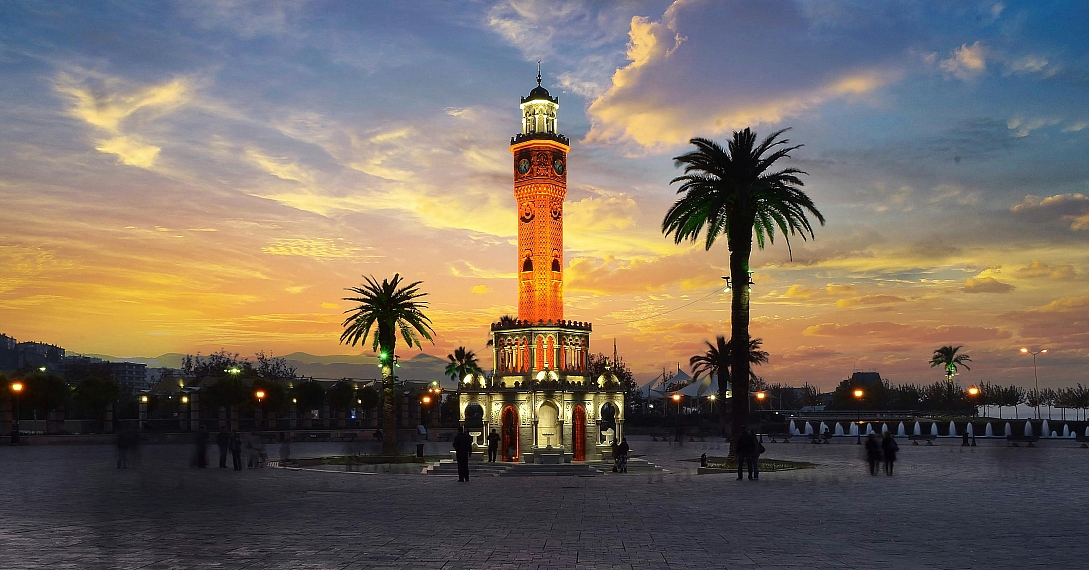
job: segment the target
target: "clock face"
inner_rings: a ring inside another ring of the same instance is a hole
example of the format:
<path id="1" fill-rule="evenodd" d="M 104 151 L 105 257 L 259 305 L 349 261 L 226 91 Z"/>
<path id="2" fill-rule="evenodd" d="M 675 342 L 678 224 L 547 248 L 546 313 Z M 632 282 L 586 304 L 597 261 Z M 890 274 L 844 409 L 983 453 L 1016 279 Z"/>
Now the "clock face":
<path id="1" fill-rule="evenodd" d="M 529 159 L 523 157 L 518 163 L 517 168 L 519 173 L 525 175 L 530 169 L 531 164 Z"/>
<path id="2" fill-rule="evenodd" d="M 564 172 L 564 164 L 560 159 L 556 159 L 553 163 L 553 167 L 555 171 L 558 175 L 562 175 Z"/>

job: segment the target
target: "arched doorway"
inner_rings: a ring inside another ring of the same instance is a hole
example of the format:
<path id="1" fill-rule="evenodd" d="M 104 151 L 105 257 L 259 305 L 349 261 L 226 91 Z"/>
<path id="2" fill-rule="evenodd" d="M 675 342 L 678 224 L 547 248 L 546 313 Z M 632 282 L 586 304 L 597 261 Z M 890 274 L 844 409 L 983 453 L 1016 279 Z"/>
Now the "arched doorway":
<path id="1" fill-rule="evenodd" d="M 572 432 L 573 444 L 573 461 L 585 461 L 586 455 L 585 427 L 586 423 L 586 415 L 583 406 L 576 406 L 573 413 L 573 428 Z"/>
<path id="2" fill-rule="evenodd" d="M 520 452 L 519 448 L 518 433 L 519 418 L 517 412 L 513 406 L 508 406 L 501 412 L 501 426 L 502 424 L 501 443 L 502 447 L 501 452 L 503 461 L 516 462 Z"/>
<path id="3" fill-rule="evenodd" d="M 612 443 L 616 435 L 616 422 L 617 408 L 612 402 L 606 402 L 601 406 L 600 415 L 601 420 L 599 430 L 600 438 L 599 443 L 608 445 Z"/>
<path id="4" fill-rule="evenodd" d="M 550 446 L 557 447 L 560 445 L 560 438 L 558 418 L 558 408 L 551 402 L 545 402 L 539 407 L 537 417 L 538 421 L 537 428 L 537 447 L 542 448 Z"/>

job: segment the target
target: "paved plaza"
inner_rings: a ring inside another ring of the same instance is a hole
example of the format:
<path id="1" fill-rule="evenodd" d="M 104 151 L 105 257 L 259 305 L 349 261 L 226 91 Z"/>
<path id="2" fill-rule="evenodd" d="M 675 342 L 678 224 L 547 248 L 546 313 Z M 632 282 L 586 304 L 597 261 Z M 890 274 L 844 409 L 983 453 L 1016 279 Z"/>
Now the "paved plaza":
<path id="1" fill-rule="evenodd" d="M 1084 568 L 1089 554 L 1089 451 L 1071 442 L 1048 442 L 1037 448 L 1009 448 L 996 441 L 965 449 L 953 440 L 932 447 L 904 445 L 896 477 L 865 475 L 856 445 L 767 444 L 769 458 L 819 462 L 817 469 L 763 474 L 757 483 L 722 475 L 694 475 L 697 464 L 680 460 L 724 453 L 721 444 L 687 443 L 682 447 L 636 440 L 632 447 L 671 472 L 588 477 L 476 478 L 466 485 L 442 476 L 370 474 L 269 469 L 241 471 L 187 468 L 187 446 L 144 446 L 141 468 L 117 471 L 111 448 L 92 446 L 30 446 L 0 449 L 0 567 L 7 569 L 188 568 L 354 569 L 359 568 L 754 568 Z M 335 448 L 295 445 L 295 456 L 320 455 Z"/>

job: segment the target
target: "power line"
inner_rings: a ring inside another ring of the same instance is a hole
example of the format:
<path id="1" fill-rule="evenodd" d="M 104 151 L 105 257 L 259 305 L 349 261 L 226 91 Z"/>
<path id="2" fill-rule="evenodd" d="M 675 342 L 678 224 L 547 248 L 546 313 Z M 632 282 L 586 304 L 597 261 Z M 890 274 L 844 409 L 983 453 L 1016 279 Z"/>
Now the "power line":
<path id="1" fill-rule="evenodd" d="M 680 310 L 707 299 L 723 291 L 717 286 L 714 291 L 705 296 L 674 308 L 649 315 L 630 320 L 600 324 L 599 327 L 604 326 L 613 326 L 633 323 L 654 318 Z"/>

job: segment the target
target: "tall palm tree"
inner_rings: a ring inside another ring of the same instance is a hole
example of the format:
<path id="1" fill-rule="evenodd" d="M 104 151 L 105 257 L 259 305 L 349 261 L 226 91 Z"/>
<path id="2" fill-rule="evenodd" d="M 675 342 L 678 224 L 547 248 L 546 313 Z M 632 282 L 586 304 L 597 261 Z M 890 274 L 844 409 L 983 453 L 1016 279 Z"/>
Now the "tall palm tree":
<path id="1" fill-rule="evenodd" d="M 372 350 L 378 352 L 383 384 L 383 454 L 396 454 L 396 417 L 395 402 L 396 388 L 394 370 L 397 361 L 396 348 L 398 333 L 410 347 L 415 346 L 422 348 L 420 336 L 433 343 L 431 321 L 422 311 L 428 307 L 428 302 L 419 300 L 428 294 L 417 289 L 421 282 L 404 283 L 398 273 L 390 280 L 383 279 L 380 284 L 374 276 L 366 276 L 363 286 L 347 289 L 359 296 L 343 298 L 359 305 L 344 312 L 349 315 L 343 322 L 344 329 L 339 341 L 354 346 L 358 343 L 365 342 L 374 327 Z"/>
<path id="2" fill-rule="evenodd" d="M 724 400 L 728 381 L 732 383 L 734 400 L 738 397 L 738 387 L 736 382 L 731 382 L 732 377 L 730 371 L 733 355 L 731 342 L 726 340 L 724 336 L 717 336 L 715 345 L 705 341 L 708 350 L 704 353 L 690 357 L 690 365 L 693 372 L 694 380 L 698 380 L 703 373 L 719 377 L 719 398 Z M 756 365 L 767 363 L 769 355 L 766 351 L 761 350 L 762 342 L 761 338 L 750 339 L 747 360 L 749 364 Z M 748 393 L 748 385 L 755 382 L 759 379 L 750 367 L 744 393 Z M 725 427 L 726 406 L 719 406 L 720 420 Z M 732 406 L 735 416 L 737 407 L 736 400 Z M 744 410 L 748 411 L 747 394 Z"/>
<path id="3" fill-rule="evenodd" d="M 449 362 L 445 369 L 445 374 L 450 377 L 456 382 L 460 382 L 467 375 L 472 374 L 476 375 L 482 373 L 477 361 L 476 356 L 473 351 L 467 349 L 463 346 L 456 348 L 454 353 L 448 355 Z"/>
<path id="4" fill-rule="evenodd" d="M 943 366 L 945 370 L 948 384 L 952 386 L 953 382 L 953 378 L 956 374 L 959 366 L 969 371 L 971 368 L 964 363 L 972 361 L 967 354 L 957 354 L 963 345 L 954 347 L 950 345 L 935 350 L 930 362 L 931 367 Z"/>
<path id="5" fill-rule="evenodd" d="M 735 133 L 725 149 L 716 142 L 702 138 L 690 139 L 696 150 L 675 158 L 675 166 L 684 166 L 684 175 L 671 180 L 671 184 L 681 182 L 676 193 L 684 195 L 669 208 L 662 224 L 663 234 L 673 236 L 676 244 L 686 240 L 695 242 L 705 230 L 705 249 L 709 250 L 719 236 L 725 235 L 730 253 L 730 271 L 732 283 L 732 340 L 743 346 L 749 346 L 749 266 L 754 234 L 758 247 L 763 249 L 765 241 L 773 243 L 777 231 L 786 238 L 788 249 L 791 235 L 815 237 L 808 215 L 812 214 L 823 226 L 825 219 L 802 189 L 803 183 L 798 176 L 806 173 L 794 168 L 773 171 L 776 162 L 789 156 L 799 146 L 788 146 L 788 140 L 778 138 L 785 130 L 777 131 L 758 143 L 756 134 L 747 128 Z M 748 391 L 745 383 L 736 383 L 734 390 L 731 441 L 735 442 L 741 430 L 748 423 Z M 735 377 L 748 377 L 750 361 L 742 350 L 732 353 L 731 369 Z"/>

